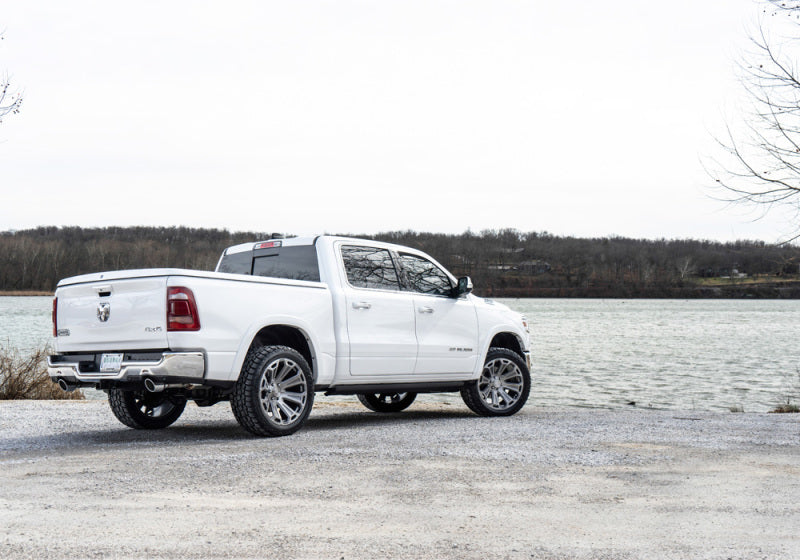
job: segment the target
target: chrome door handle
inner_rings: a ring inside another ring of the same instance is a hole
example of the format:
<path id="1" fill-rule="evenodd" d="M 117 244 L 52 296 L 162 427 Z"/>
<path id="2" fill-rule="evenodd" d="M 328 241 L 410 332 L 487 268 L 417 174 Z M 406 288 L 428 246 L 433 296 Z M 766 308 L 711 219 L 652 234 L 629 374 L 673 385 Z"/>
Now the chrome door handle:
<path id="1" fill-rule="evenodd" d="M 371 308 L 371 304 L 367 302 L 353 302 L 351 306 L 355 309 L 369 309 Z"/>
<path id="2" fill-rule="evenodd" d="M 434 309 L 430 307 L 424 306 L 418 308 L 418 312 L 426 314 L 430 314 L 434 313 Z"/>

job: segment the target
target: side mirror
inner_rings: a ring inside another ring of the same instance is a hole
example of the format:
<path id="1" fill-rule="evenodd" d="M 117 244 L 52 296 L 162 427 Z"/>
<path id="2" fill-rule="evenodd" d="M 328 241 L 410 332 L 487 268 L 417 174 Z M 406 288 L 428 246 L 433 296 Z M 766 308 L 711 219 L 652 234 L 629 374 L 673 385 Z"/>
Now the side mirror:
<path id="1" fill-rule="evenodd" d="M 459 297 L 463 295 L 471 293 L 473 289 L 473 284 L 470 277 L 467 276 L 458 278 L 458 282 L 457 285 L 453 291 L 453 297 Z"/>

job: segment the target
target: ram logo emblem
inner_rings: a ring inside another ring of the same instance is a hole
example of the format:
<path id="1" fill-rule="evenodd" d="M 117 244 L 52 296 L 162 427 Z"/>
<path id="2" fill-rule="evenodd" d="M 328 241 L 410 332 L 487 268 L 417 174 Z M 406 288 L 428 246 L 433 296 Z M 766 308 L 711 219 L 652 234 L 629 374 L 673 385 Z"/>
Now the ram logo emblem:
<path id="1" fill-rule="evenodd" d="M 97 307 L 97 317 L 100 322 L 107 322 L 110 316 L 110 303 L 99 303 Z"/>

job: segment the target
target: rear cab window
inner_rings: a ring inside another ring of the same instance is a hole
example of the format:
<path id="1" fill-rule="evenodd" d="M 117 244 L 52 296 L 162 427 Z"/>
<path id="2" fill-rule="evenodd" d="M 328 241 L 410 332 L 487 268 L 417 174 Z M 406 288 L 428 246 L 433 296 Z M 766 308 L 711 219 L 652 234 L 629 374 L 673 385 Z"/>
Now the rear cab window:
<path id="1" fill-rule="evenodd" d="M 320 277 L 316 246 L 312 244 L 298 245 L 292 245 L 279 241 L 255 243 L 252 249 L 224 255 L 217 268 L 217 272 L 296 280 L 320 282 Z"/>

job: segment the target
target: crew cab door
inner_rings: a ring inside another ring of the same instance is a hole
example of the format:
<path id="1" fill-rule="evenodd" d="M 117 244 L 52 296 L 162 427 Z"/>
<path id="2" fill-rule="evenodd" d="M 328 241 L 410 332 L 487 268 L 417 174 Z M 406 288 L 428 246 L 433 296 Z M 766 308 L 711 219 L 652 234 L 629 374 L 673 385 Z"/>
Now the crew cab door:
<path id="1" fill-rule="evenodd" d="M 456 298 L 450 297 L 453 287 L 450 276 L 434 262 L 422 256 L 409 253 L 400 253 L 398 257 L 407 290 L 413 294 L 414 310 L 416 317 L 416 332 L 418 347 L 415 374 L 444 374 L 469 373 L 473 371 L 478 357 L 478 326 L 476 310 L 469 297 Z"/>
<path id="2" fill-rule="evenodd" d="M 389 251 L 381 248 L 350 244 L 342 244 L 339 249 L 347 280 L 345 290 L 347 325 L 350 350 L 350 374 L 354 376 L 409 374 L 414 373 L 417 351 L 414 303 L 409 293 L 401 291 L 398 274 Z"/>

